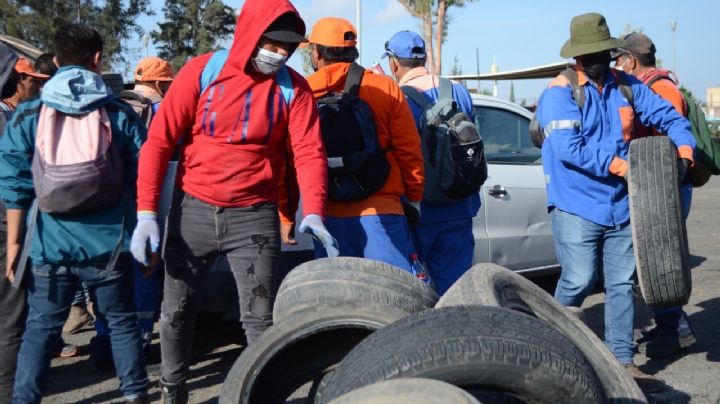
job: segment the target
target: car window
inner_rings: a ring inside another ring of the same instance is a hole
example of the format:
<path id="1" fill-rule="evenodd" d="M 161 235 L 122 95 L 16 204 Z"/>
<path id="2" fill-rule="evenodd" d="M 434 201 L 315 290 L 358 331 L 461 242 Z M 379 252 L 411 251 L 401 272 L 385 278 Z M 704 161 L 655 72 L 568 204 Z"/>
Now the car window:
<path id="1" fill-rule="evenodd" d="M 476 123 L 484 142 L 485 151 L 488 162 L 503 164 L 540 164 L 541 152 L 531 142 L 529 134 L 529 119 L 513 112 L 497 108 L 480 106 L 475 106 Z"/>

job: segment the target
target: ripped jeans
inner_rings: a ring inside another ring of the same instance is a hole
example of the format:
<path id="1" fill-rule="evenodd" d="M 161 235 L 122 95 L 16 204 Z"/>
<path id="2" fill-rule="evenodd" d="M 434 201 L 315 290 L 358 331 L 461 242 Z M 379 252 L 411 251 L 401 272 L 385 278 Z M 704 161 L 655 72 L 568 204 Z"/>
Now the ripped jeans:
<path id="1" fill-rule="evenodd" d="M 177 189 L 166 225 L 163 255 L 166 266 L 166 273 L 164 281 L 164 297 L 161 308 L 160 327 L 160 337 L 162 361 L 161 370 L 163 382 L 177 384 L 187 379 L 195 320 L 201 304 L 199 300 L 205 279 L 216 257 L 220 254 L 226 255 L 237 285 L 241 317 L 248 344 L 252 344 L 262 332 L 272 324 L 272 310 L 279 283 L 279 268 L 280 248 L 278 211 L 275 203 L 266 203 L 240 208 L 225 208 L 206 203 Z"/>

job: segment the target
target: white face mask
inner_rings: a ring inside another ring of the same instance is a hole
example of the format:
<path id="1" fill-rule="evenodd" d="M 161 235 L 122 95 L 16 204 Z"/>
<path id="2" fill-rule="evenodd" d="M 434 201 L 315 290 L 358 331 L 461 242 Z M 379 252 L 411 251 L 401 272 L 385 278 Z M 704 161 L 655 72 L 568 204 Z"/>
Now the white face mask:
<path id="1" fill-rule="evenodd" d="M 258 51 L 256 57 L 252 59 L 253 66 L 259 73 L 267 75 L 275 75 L 285 63 L 287 59 L 287 56 L 258 47 Z"/>

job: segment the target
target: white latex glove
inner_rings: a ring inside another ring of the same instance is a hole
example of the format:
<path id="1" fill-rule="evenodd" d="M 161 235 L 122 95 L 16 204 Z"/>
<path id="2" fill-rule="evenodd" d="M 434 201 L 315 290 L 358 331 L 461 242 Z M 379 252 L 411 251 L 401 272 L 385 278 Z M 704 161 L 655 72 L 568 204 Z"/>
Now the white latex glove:
<path id="1" fill-rule="evenodd" d="M 319 215 L 315 214 L 308 214 L 302 221 L 298 229 L 301 232 L 310 234 L 320 242 L 321 242 L 326 250 L 328 257 L 337 257 L 339 254 L 339 247 L 337 241 L 328 231 Z"/>
<path id="2" fill-rule="evenodd" d="M 137 217 L 137 223 L 132 236 L 130 249 L 133 256 L 136 260 L 144 265 L 148 266 L 150 262 L 147 255 L 147 244 L 150 243 L 150 251 L 155 254 L 159 247 L 159 228 L 155 212 L 138 212 Z"/>

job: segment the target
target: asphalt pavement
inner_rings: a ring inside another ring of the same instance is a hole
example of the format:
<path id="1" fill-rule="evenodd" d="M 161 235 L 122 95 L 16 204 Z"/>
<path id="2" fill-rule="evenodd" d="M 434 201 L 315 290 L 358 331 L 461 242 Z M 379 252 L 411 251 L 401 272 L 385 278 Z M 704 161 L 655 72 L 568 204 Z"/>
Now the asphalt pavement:
<path id="1" fill-rule="evenodd" d="M 691 213 L 687 223 L 693 273 L 693 290 L 691 300 L 686 308 L 699 342 L 680 354 L 660 360 L 649 360 L 639 353 L 635 360 L 645 372 L 656 374 L 672 388 L 666 392 L 648 397 L 652 403 L 680 403 L 715 404 L 720 402 L 720 246 L 718 242 L 720 238 L 720 177 L 713 177 L 707 185 L 695 190 Z M 90 403 L 123 402 L 117 389 L 119 384 L 112 370 L 98 369 L 91 365 L 88 354 L 88 344 L 95 331 L 88 329 L 78 334 L 65 336 L 66 340 L 79 346 L 82 354 L 74 359 L 53 359 L 44 403 Z M 209 321 L 196 332 L 192 366 L 188 386 L 191 390 L 190 403 L 216 403 L 225 375 L 242 349 L 243 338 L 240 326 L 234 322 L 218 322 Z M 583 305 L 586 319 L 599 336 L 603 334 L 603 294 L 599 292 L 590 296 Z M 636 328 L 640 330 L 652 327 L 651 313 L 641 300 L 637 303 Z M 160 396 L 157 386 L 160 365 L 149 365 L 148 370 L 153 388 L 150 392 L 153 400 L 159 402 Z M 553 279 L 540 280 L 544 285 L 552 285 Z M 300 404 L 305 400 L 297 399 L 293 403 Z"/>

